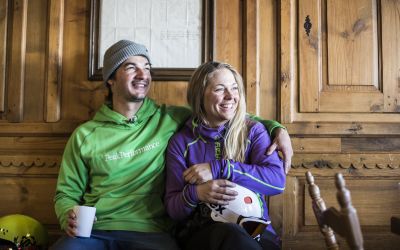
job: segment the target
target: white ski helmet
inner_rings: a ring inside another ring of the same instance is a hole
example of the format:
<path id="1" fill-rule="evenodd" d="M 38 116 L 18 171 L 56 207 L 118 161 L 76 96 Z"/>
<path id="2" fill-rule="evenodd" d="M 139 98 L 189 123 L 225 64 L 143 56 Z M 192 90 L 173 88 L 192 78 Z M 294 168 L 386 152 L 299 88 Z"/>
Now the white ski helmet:
<path id="1" fill-rule="evenodd" d="M 248 233 L 254 237 L 258 236 L 265 228 L 271 221 L 263 219 L 263 204 L 259 197 L 255 193 L 248 189 L 237 184 L 233 189 L 239 194 L 235 198 L 235 200 L 229 201 L 229 205 L 219 205 L 207 203 L 207 205 L 211 210 L 211 218 L 215 221 L 227 223 L 231 223 L 238 224 L 244 228 Z"/>

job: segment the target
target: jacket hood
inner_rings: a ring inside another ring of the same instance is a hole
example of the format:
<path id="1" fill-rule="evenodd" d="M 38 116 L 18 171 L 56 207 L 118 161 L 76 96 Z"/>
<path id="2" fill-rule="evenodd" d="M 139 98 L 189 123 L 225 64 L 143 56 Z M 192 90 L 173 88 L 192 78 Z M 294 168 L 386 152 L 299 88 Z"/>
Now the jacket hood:
<path id="1" fill-rule="evenodd" d="M 147 119 L 153 115 L 157 110 L 157 106 L 154 101 L 148 98 L 145 98 L 142 105 L 134 116 L 130 121 L 128 118 L 121 114 L 113 110 L 109 105 L 103 104 L 102 106 L 96 114 L 93 119 L 94 121 L 114 123 L 114 124 L 125 125 L 130 126 L 141 122 Z"/>

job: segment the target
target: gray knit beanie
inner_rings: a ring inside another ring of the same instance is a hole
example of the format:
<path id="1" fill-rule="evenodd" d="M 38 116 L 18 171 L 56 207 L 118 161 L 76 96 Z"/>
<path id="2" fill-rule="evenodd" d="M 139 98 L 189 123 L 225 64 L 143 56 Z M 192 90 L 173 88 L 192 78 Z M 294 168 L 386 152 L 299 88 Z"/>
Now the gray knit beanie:
<path id="1" fill-rule="evenodd" d="M 151 63 L 147 48 L 143 45 L 127 40 L 120 40 L 107 49 L 104 55 L 102 73 L 104 82 L 106 82 L 115 70 L 127 59 L 132 56 L 136 56 L 138 55 L 146 57 L 150 64 Z"/>

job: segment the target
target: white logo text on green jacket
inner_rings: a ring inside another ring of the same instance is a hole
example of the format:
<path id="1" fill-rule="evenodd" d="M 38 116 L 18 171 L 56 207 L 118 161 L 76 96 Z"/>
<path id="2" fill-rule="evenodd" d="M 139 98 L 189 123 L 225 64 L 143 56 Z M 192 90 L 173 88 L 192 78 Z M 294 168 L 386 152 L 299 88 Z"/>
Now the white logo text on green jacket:
<path id="1" fill-rule="evenodd" d="M 105 160 L 108 161 L 118 160 L 124 158 L 131 158 L 137 155 L 154 149 L 160 146 L 160 142 L 158 141 L 155 142 L 147 145 L 146 145 L 143 147 L 134 150 L 115 152 L 109 153 L 105 155 Z"/>

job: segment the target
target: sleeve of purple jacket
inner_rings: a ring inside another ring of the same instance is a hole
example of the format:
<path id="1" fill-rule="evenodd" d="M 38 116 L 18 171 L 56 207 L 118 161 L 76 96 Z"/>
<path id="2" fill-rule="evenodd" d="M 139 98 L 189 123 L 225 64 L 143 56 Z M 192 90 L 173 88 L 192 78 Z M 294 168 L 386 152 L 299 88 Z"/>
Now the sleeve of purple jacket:
<path id="1" fill-rule="evenodd" d="M 166 153 L 166 180 L 165 205 L 167 212 L 172 219 L 179 220 L 183 220 L 192 213 L 198 202 L 197 194 L 195 189 L 195 185 L 185 184 L 183 173 L 187 168 L 184 156 L 185 145 L 180 145 L 178 138 L 179 134 L 178 134 L 171 138 Z"/>
<path id="2" fill-rule="evenodd" d="M 270 155 L 266 155 L 267 149 L 271 142 L 271 140 L 266 130 L 260 123 L 256 123 L 250 128 L 249 135 L 249 150 L 246 163 L 236 162 L 232 160 L 215 160 L 210 163 L 214 179 L 218 179 L 220 178 L 227 179 L 242 186 L 261 194 L 270 195 L 274 195 L 282 193 L 285 188 L 286 176 L 284 170 L 283 163 L 276 152 Z"/>

